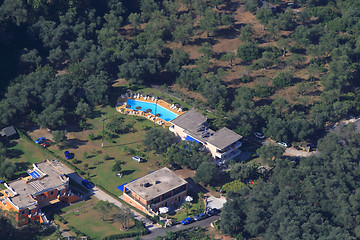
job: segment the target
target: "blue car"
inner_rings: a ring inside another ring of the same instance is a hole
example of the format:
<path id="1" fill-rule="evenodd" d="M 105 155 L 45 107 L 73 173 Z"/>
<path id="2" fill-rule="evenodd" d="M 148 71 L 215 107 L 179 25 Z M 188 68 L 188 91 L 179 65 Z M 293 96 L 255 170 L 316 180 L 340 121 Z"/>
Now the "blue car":
<path id="1" fill-rule="evenodd" d="M 85 179 L 83 179 L 81 183 L 82 183 L 82 185 L 89 189 L 92 189 L 94 186 L 95 185 L 91 182 Z"/>
<path id="2" fill-rule="evenodd" d="M 40 144 L 46 141 L 46 138 L 45 137 L 41 137 L 34 141 L 36 144 Z"/>
<path id="3" fill-rule="evenodd" d="M 74 156 L 75 155 L 69 152 L 70 151 L 65 151 L 64 154 L 67 160 L 68 159 L 72 159 Z"/>
<path id="4" fill-rule="evenodd" d="M 186 225 L 194 222 L 194 219 L 189 217 L 187 218 L 186 218 L 180 222 L 182 223 L 180 224 Z"/>

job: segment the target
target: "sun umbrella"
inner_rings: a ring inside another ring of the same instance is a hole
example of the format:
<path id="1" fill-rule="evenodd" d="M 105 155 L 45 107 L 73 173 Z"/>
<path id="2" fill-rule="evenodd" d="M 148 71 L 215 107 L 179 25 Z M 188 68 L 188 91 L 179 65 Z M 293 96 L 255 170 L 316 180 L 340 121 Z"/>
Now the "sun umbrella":
<path id="1" fill-rule="evenodd" d="M 173 104 L 178 108 L 180 108 L 182 106 L 178 103 Z"/>
<path id="2" fill-rule="evenodd" d="M 184 200 L 188 202 L 194 201 L 192 200 L 194 199 L 190 196 L 186 196 Z"/>
<path id="3" fill-rule="evenodd" d="M 141 106 L 137 106 L 136 109 L 139 109 L 137 110 L 141 109 Z"/>
<path id="4" fill-rule="evenodd" d="M 164 96 L 161 95 L 159 96 L 158 97 L 159 100 L 164 99 Z"/>
<path id="5" fill-rule="evenodd" d="M 160 213 L 165 213 L 169 212 L 169 211 L 168 207 L 163 207 L 159 208 L 159 210 Z"/>
<path id="6" fill-rule="evenodd" d="M 167 99 L 166 102 L 171 103 L 174 101 L 171 99 Z"/>
<path id="7" fill-rule="evenodd" d="M 152 112 L 152 109 L 146 109 L 146 112 Z"/>
<path id="8" fill-rule="evenodd" d="M 149 93 L 148 95 L 152 97 L 154 97 L 154 93 Z"/>

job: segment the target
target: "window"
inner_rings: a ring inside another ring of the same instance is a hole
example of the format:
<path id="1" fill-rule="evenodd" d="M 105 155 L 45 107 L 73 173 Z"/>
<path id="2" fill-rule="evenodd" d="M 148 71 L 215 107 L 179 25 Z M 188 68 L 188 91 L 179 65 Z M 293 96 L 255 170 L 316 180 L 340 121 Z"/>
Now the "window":
<path id="1" fill-rule="evenodd" d="M 54 195 L 54 191 L 52 191 L 51 190 L 50 195 Z"/>

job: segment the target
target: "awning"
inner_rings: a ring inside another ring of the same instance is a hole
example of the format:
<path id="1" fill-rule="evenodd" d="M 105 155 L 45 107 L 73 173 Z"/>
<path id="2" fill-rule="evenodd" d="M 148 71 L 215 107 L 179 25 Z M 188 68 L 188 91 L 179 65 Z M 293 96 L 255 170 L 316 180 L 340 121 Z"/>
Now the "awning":
<path id="1" fill-rule="evenodd" d="M 187 136 L 185 139 L 185 140 L 190 141 L 192 141 L 196 143 L 199 143 L 199 141 L 195 139 L 188 135 Z"/>
<path id="2" fill-rule="evenodd" d="M 60 202 L 60 200 L 59 199 L 56 199 L 52 200 L 48 203 L 53 204 Z"/>

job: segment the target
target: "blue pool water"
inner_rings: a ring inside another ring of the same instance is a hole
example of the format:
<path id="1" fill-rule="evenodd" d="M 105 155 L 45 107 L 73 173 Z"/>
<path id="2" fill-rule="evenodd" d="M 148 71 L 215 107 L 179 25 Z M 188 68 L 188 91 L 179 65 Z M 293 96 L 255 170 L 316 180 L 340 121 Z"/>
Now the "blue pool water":
<path id="1" fill-rule="evenodd" d="M 159 118 L 163 119 L 165 121 L 170 121 L 176 118 L 178 115 L 166 109 L 159 105 L 155 106 L 157 105 L 155 103 L 140 101 L 135 100 L 131 99 L 128 99 L 126 104 L 129 105 L 130 105 L 130 109 L 137 110 L 136 107 L 139 106 L 141 107 L 140 111 L 144 111 L 144 113 L 147 109 L 151 109 L 152 110 L 151 113 L 155 115 L 156 114 L 160 114 Z"/>

